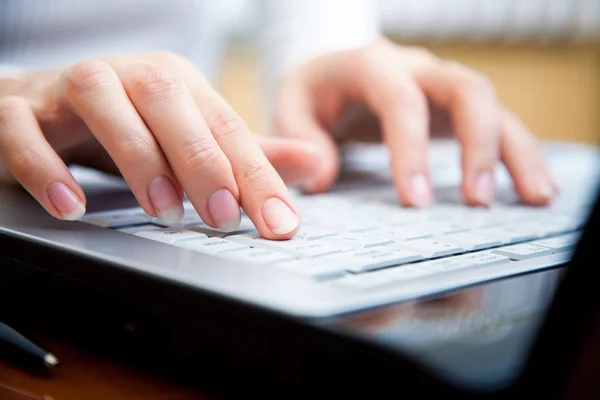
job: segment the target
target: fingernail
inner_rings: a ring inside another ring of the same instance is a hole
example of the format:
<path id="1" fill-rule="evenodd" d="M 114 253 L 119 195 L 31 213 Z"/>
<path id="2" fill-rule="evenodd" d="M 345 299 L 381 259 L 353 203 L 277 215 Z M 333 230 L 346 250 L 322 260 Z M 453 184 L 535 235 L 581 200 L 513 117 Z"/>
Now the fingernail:
<path id="1" fill-rule="evenodd" d="M 299 223 L 299 217 L 290 209 L 288 205 L 278 198 L 269 198 L 264 204 L 262 210 L 263 217 L 269 229 L 275 234 L 281 235 L 286 234 L 295 230 Z"/>
<path id="2" fill-rule="evenodd" d="M 494 177 L 491 172 L 487 171 L 478 174 L 476 178 L 475 187 L 475 198 L 480 204 L 484 205 L 488 205 L 492 203 L 494 199 L 495 191 Z"/>
<path id="3" fill-rule="evenodd" d="M 85 207 L 83 203 L 73 191 L 66 185 L 60 182 L 55 182 L 49 186 L 48 191 L 49 199 L 59 212 L 64 220 L 73 221 L 80 219 L 85 213 Z"/>
<path id="4" fill-rule="evenodd" d="M 234 231 L 240 226 L 241 216 L 240 206 L 231 192 L 227 189 L 219 189 L 211 195 L 208 201 L 208 211 L 213 221 L 219 229 L 226 232 L 230 232 Z"/>
<path id="5" fill-rule="evenodd" d="M 547 178 L 543 175 L 541 175 L 541 176 L 538 180 L 537 187 L 538 185 L 538 192 L 543 198 L 548 199 L 548 200 L 553 198 L 556 192 L 554 184 Z"/>
<path id="6" fill-rule="evenodd" d="M 180 221 L 183 217 L 184 211 L 181 199 L 178 193 L 170 179 L 164 176 L 160 176 L 152 180 L 148 187 L 148 194 L 153 207 L 160 220 L 166 224 L 174 224 Z"/>
<path id="7" fill-rule="evenodd" d="M 414 206 L 420 207 L 424 207 L 430 204 L 432 200 L 432 195 L 430 186 L 427 178 L 424 173 L 417 173 L 412 176 L 411 181 L 411 201 Z"/>

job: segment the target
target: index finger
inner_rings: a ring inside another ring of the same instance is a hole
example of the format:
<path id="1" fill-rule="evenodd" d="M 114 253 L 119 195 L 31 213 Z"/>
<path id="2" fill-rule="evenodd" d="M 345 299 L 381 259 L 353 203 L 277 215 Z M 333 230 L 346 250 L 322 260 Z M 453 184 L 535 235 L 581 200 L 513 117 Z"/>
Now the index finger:
<path id="1" fill-rule="evenodd" d="M 286 239 L 291 237 L 299 230 L 300 218 L 291 195 L 283 181 L 269 162 L 252 133 L 245 123 L 227 102 L 202 78 L 191 83 L 192 94 L 212 133 L 217 142 L 229 160 L 240 194 L 240 204 L 257 229 L 267 239 Z"/>

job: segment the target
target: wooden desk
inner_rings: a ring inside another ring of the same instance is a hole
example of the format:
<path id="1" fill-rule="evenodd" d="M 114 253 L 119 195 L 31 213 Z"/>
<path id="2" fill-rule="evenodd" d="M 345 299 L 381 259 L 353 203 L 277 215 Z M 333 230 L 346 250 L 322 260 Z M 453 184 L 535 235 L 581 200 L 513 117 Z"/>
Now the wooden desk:
<path id="1" fill-rule="evenodd" d="M 105 356 L 55 338 L 44 336 L 34 338 L 55 353 L 60 359 L 62 366 L 47 375 L 18 368 L 0 359 L 0 399 L 5 400 L 142 400 L 196 400 L 210 398 L 196 389 L 173 381 L 168 378 L 138 369 Z"/>

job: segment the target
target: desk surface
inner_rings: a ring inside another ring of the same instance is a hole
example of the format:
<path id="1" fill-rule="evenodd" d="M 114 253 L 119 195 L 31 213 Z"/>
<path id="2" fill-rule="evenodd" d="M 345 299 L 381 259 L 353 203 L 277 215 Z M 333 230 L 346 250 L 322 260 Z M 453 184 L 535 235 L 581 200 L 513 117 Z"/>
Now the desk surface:
<path id="1" fill-rule="evenodd" d="M 60 358 L 62 366 L 47 376 L 23 370 L 0 359 L 0 400 L 29 400 L 33 399 L 48 400 L 134 400 L 153 400 L 157 399 L 182 400 L 196 400 L 210 398 L 196 389 L 173 382 L 166 378 L 142 371 L 110 358 L 55 338 L 41 336 L 36 338 L 41 343 L 49 348 Z"/>

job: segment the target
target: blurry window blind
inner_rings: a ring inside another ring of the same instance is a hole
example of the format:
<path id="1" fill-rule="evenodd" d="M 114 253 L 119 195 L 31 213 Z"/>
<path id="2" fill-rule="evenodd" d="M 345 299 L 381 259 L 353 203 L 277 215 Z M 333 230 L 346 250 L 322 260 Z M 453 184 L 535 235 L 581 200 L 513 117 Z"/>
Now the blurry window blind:
<path id="1" fill-rule="evenodd" d="M 538 41 L 542 42 L 564 40 L 600 41 L 600 0 L 379 0 L 381 21 L 383 29 L 386 34 L 402 38 L 449 40 L 456 39 L 518 41 Z"/>

